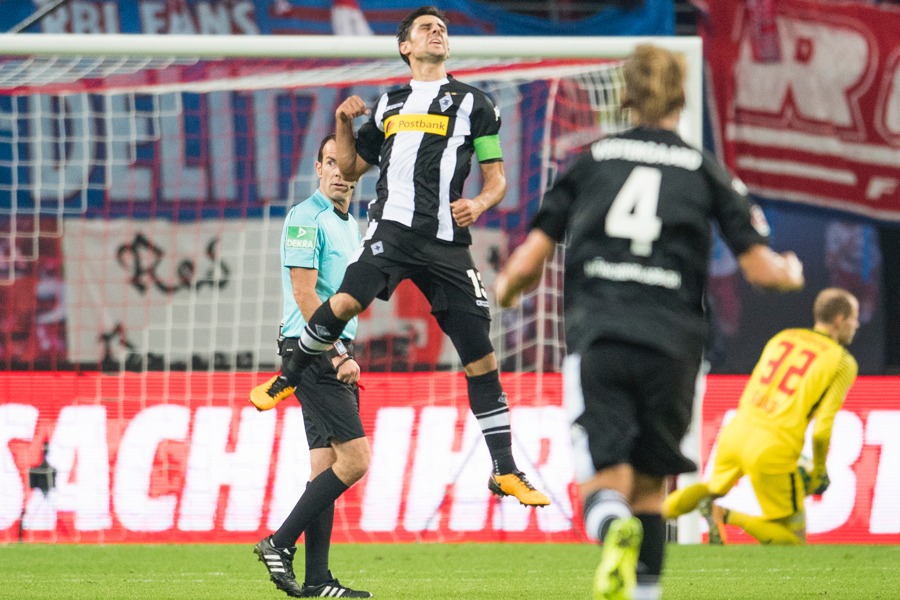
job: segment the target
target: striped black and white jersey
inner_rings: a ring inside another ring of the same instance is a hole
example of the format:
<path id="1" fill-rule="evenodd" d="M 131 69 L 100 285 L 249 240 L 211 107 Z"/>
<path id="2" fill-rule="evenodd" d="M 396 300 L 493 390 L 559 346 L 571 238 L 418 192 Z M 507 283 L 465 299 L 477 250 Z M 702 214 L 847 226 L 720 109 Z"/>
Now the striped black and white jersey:
<path id="1" fill-rule="evenodd" d="M 498 109 L 484 92 L 449 77 L 431 82 L 411 81 L 408 85 L 381 95 L 369 121 L 359 129 L 356 145 L 358 155 L 368 163 L 380 167 L 376 201 L 370 208 L 378 218 L 393 221 L 444 241 L 466 245 L 472 244 L 468 229 L 457 226 L 451 216 L 450 203 L 462 197 L 463 184 L 470 171 L 473 153 L 481 164 L 503 160 L 498 136 L 501 123 Z"/>
<path id="2" fill-rule="evenodd" d="M 703 299 L 711 242 L 711 221 L 717 222 L 726 242 L 737 257 L 755 244 L 768 244 L 768 226 L 760 209 L 749 201 L 744 184 L 734 178 L 711 156 L 686 144 L 676 133 L 665 130 L 639 128 L 594 143 L 548 191 L 532 224 L 557 242 L 566 240 L 565 275 L 565 324 L 569 352 L 581 352 L 596 339 L 611 339 L 653 348 L 673 356 L 701 356 L 706 330 Z"/>

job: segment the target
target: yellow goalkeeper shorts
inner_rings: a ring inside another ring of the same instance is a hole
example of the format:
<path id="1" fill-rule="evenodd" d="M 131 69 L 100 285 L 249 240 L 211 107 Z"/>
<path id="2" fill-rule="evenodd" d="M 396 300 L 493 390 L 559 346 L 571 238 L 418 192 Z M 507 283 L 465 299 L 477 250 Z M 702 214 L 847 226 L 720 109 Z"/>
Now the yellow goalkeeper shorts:
<path id="1" fill-rule="evenodd" d="M 718 495 L 726 495 L 744 474 L 749 478 L 765 519 L 772 520 L 785 518 L 803 510 L 805 495 L 803 483 L 796 466 L 796 459 L 791 456 L 792 450 L 773 434 L 763 429 L 748 426 L 735 419 L 722 428 L 718 439 L 713 471 L 708 483 L 710 491 Z"/>

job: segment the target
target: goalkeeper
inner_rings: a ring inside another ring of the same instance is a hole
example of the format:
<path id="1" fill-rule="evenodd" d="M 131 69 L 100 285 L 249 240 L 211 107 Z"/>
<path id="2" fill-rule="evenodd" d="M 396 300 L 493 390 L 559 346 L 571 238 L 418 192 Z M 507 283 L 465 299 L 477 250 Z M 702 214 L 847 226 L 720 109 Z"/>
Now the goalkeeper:
<path id="1" fill-rule="evenodd" d="M 857 362 L 845 347 L 851 343 L 858 327 L 859 302 L 849 291 L 830 287 L 819 293 L 813 307 L 814 325 L 812 329 L 787 329 L 775 335 L 767 344 L 741 396 L 736 416 L 719 432 L 712 476 L 707 481 L 676 490 L 665 499 L 663 510 L 664 518 L 674 518 L 698 508 L 710 525 L 709 541 L 713 544 L 725 543 L 724 524 L 738 526 L 763 544 L 798 545 L 806 542 L 805 494 L 822 494 L 829 486 L 826 461 L 834 419 L 857 375 Z M 712 501 L 725 495 L 745 473 L 749 477 L 762 511 L 761 518 L 720 507 Z M 806 430 L 814 418 L 812 468 L 810 472 L 798 467 Z"/>

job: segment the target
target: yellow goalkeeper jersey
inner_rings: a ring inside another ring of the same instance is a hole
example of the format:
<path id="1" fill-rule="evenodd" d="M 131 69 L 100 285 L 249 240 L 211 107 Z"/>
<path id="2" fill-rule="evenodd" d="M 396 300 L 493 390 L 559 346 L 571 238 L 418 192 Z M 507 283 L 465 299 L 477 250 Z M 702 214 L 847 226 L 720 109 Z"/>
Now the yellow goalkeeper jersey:
<path id="1" fill-rule="evenodd" d="M 809 329 L 782 330 L 768 342 L 741 396 L 737 416 L 745 424 L 770 430 L 797 457 L 801 453 L 808 424 L 814 417 L 813 440 L 813 459 L 820 467 L 824 465 L 835 417 L 857 375 L 858 367 L 856 360 L 844 347 L 826 334 Z"/>

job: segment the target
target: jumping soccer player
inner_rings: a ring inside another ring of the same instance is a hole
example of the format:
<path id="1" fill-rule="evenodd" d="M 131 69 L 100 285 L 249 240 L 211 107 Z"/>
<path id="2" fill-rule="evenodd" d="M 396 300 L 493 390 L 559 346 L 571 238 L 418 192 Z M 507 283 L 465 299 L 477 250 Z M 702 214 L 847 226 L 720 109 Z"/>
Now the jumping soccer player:
<path id="1" fill-rule="evenodd" d="M 413 79 L 408 85 L 382 95 L 369 119 L 354 138 L 352 120 L 370 112 L 359 96 L 348 97 L 336 110 L 338 167 L 347 178 L 356 179 L 377 163 L 380 168 L 376 201 L 370 209 L 370 226 L 338 292 L 316 311 L 301 334 L 299 349 L 280 374 L 251 391 L 251 402 L 259 408 L 268 407 L 291 395 L 303 372 L 316 355 L 332 347 L 349 321 L 367 307 L 376 297 L 387 299 L 402 280 L 410 279 L 428 299 L 437 322 L 453 343 L 466 372 L 470 407 L 480 426 L 494 465 L 487 485 L 494 494 L 515 497 L 526 506 L 548 506 L 549 498 L 532 486 L 516 465 L 511 448 L 510 412 L 500 381 L 497 360 L 489 336 L 490 319 L 488 298 L 469 250 L 471 239 L 468 227 L 503 198 L 507 187 L 498 135 L 500 124 L 499 111 L 484 93 L 449 76 L 445 67 L 450 51 L 445 14 L 433 7 L 422 7 L 409 13 L 398 27 L 399 54 L 410 67 Z M 480 164 L 484 182 L 480 193 L 470 200 L 461 196 L 473 153 Z"/>

